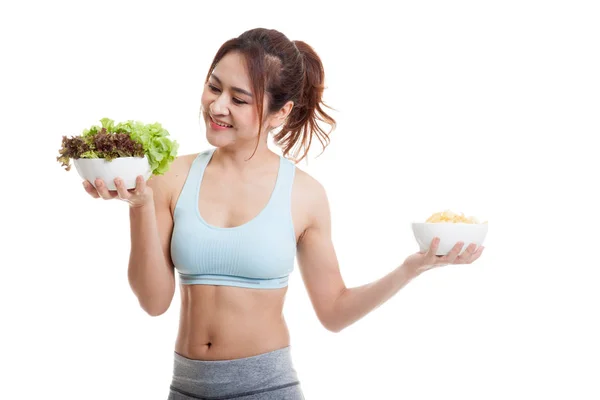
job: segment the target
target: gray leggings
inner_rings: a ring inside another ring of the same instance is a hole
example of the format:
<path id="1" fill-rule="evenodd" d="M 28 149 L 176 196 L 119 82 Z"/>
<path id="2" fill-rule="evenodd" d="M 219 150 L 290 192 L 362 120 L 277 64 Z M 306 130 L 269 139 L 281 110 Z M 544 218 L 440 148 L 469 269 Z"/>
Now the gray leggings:
<path id="1" fill-rule="evenodd" d="M 230 360 L 207 361 L 189 359 L 174 352 L 174 372 L 169 394 L 168 400 L 224 400 L 228 399 L 237 400 L 304 400 L 299 380 L 291 359 L 291 347 L 287 347 L 255 356 Z"/>

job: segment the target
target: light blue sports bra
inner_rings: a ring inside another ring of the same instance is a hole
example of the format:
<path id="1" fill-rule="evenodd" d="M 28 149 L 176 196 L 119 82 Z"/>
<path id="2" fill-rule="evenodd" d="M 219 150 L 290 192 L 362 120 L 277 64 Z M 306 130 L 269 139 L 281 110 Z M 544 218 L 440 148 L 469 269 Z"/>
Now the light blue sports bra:
<path id="1" fill-rule="evenodd" d="M 182 284 L 224 285 L 260 289 L 273 289 L 287 286 L 289 275 L 293 270 L 296 252 L 296 242 L 291 211 L 291 191 L 295 173 L 295 165 L 290 161 L 280 156 L 280 164 L 275 186 L 267 205 L 254 219 L 240 226 L 229 228 L 216 227 L 209 224 L 200 216 L 199 205 L 199 192 L 205 169 L 213 155 L 215 148 L 201 152 L 194 160 L 174 209 L 174 225 L 171 242 L 171 257 Z"/>

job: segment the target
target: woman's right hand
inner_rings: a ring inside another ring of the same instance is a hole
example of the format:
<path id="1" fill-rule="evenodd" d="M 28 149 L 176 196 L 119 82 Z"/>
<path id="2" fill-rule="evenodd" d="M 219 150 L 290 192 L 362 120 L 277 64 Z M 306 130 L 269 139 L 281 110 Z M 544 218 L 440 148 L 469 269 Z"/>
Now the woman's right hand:
<path id="1" fill-rule="evenodd" d="M 153 199 L 153 191 L 146 183 L 143 177 L 141 175 L 136 178 L 136 187 L 133 189 L 126 189 L 121 178 L 116 178 L 114 181 L 117 190 L 109 190 L 102 179 L 96 179 L 95 182 L 96 187 L 86 180 L 83 183 L 86 192 L 94 198 L 100 198 L 108 200 L 117 198 L 126 202 L 132 207 L 140 207 L 152 203 Z"/>

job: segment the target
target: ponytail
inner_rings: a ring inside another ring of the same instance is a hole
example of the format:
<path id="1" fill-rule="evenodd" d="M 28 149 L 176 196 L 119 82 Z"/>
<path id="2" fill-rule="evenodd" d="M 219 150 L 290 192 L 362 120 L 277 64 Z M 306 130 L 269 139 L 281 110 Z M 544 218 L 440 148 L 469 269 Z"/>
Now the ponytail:
<path id="1" fill-rule="evenodd" d="M 282 148 L 284 157 L 291 153 L 291 158 L 297 163 L 306 157 L 315 135 L 320 142 L 324 151 L 330 142 L 329 134 L 336 128 L 336 121 L 324 111 L 324 107 L 331 108 L 324 103 L 322 99 L 324 90 L 324 69 L 321 61 L 314 49 L 304 42 L 296 40 L 293 43 L 300 54 L 303 67 L 303 80 L 298 100 L 295 104 L 286 122 L 280 131 L 274 137 L 275 143 Z M 318 123 L 321 122 L 326 123 L 331 127 L 328 134 Z M 301 157 L 297 158 L 302 149 Z"/>

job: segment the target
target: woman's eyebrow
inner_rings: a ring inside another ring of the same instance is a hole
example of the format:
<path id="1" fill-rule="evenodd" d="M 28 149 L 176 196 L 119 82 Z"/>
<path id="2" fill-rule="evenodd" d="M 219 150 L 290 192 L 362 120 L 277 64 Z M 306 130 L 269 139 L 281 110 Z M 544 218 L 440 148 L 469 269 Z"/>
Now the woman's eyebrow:
<path id="1" fill-rule="evenodd" d="M 252 98 L 253 97 L 252 93 L 244 89 L 237 87 L 232 87 L 232 90 L 246 95 Z M 213 73 L 211 76 L 213 78 L 217 81 L 218 84 L 222 85 L 222 83 L 220 79 Z"/>

